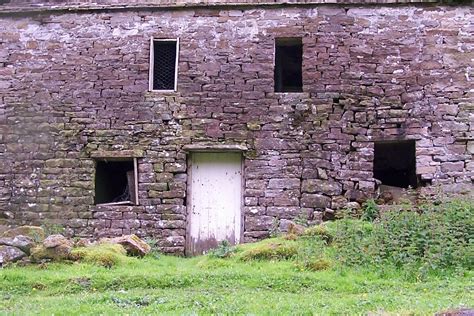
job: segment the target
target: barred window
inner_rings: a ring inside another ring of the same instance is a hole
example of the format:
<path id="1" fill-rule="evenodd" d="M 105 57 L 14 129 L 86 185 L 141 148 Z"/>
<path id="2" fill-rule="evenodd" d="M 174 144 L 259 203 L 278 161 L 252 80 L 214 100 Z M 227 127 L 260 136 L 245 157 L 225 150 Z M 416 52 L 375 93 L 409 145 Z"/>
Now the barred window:
<path id="1" fill-rule="evenodd" d="M 177 86 L 177 74 L 179 42 L 178 39 L 152 39 L 150 53 L 150 90 L 176 90 Z"/>

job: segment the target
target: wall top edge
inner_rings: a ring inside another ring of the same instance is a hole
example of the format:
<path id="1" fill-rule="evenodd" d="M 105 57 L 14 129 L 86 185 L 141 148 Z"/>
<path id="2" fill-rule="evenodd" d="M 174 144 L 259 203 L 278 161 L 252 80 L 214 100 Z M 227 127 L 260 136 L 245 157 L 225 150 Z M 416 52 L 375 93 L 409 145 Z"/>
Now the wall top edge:
<path id="1" fill-rule="evenodd" d="M 388 5 L 433 4 L 449 4 L 454 3 L 453 0 L 449 0 L 445 1 L 441 0 L 273 0 L 241 0 L 237 1 L 233 0 L 137 0 L 133 1 L 113 0 L 78 0 L 74 1 L 70 0 L 58 0 L 51 2 L 32 0 L 0 0 L 0 14 L 29 13 L 55 11 L 65 11 L 67 12 L 97 10 L 142 10 L 165 9 L 207 8 L 230 7 L 249 7 L 256 6 L 260 7 L 267 6 L 297 6 L 320 5 Z M 456 3 L 471 5 L 474 1 L 461 0 Z"/>

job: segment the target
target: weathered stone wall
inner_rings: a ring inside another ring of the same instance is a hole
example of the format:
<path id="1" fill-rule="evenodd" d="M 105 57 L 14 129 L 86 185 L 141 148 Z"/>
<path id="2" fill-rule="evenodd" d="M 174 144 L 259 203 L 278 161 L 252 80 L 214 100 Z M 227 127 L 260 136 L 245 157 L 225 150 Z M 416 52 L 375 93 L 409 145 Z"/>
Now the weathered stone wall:
<path id="1" fill-rule="evenodd" d="M 302 214 L 316 220 L 326 208 L 337 209 L 352 201 L 361 201 L 375 194 L 376 184 L 372 172 L 373 142 L 379 140 L 416 139 L 417 172 L 428 186 L 420 190 L 428 192 L 441 187 L 444 191 L 472 194 L 474 174 L 474 119 L 473 106 L 474 10 L 468 6 L 390 6 L 322 6 L 297 7 L 120 11 L 88 11 L 72 13 L 2 15 L 0 22 L 0 211 L 14 223 L 57 223 L 66 226 L 68 234 L 80 236 L 136 233 L 141 236 L 154 236 L 166 252 L 183 253 L 186 223 L 186 153 L 182 146 L 195 143 L 243 144 L 249 149 L 245 154 L 245 239 L 249 241 L 266 236 L 275 219 L 291 219 Z M 142 151 L 144 155 L 138 160 L 140 206 L 101 207 L 93 205 L 94 185 L 94 151 L 107 151 L 120 156 L 125 150 Z M 163 38 L 180 38 L 178 93 L 148 92 L 149 41 L 152 36 Z M 303 93 L 273 93 L 273 58 L 275 37 L 302 37 L 304 46 L 303 67 Z"/>

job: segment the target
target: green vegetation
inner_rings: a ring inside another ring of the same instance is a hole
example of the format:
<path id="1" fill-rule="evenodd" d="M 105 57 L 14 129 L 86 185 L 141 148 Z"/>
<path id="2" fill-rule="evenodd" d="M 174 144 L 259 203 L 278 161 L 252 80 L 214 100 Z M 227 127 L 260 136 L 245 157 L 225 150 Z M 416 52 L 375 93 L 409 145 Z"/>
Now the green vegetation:
<path id="1" fill-rule="evenodd" d="M 371 211 L 366 221 L 355 218 L 347 218 L 308 229 L 299 235 L 282 235 L 256 243 L 233 247 L 225 242 L 207 256 L 188 258 L 150 255 L 142 259 L 134 258 L 119 260 L 112 266 L 92 259 L 85 263 L 58 263 L 25 267 L 9 267 L 0 271 L 0 314 L 56 314 L 67 315 L 90 314 L 197 314 L 349 314 L 386 313 L 430 315 L 438 311 L 474 306 L 474 274 L 472 270 L 473 202 L 452 202 L 436 206 L 432 205 L 420 206 L 416 212 L 403 210 L 388 212 Z"/>
<path id="2" fill-rule="evenodd" d="M 81 247 L 73 249 L 71 253 L 71 256 L 73 259 L 95 264 L 109 268 L 113 266 L 124 262 L 129 259 L 126 255 L 126 251 L 122 245 L 118 244 L 109 244 L 105 243 L 103 244 L 99 244 L 87 247 Z"/>

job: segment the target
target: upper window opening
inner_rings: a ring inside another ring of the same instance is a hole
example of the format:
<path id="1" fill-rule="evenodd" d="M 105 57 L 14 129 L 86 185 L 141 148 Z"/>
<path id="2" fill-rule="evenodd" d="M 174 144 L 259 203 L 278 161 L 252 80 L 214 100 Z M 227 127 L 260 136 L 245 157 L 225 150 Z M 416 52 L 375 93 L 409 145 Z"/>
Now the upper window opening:
<path id="1" fill-rule="evenodd" d="M 179 44 L 177 39 L 172 40 L 152 39 L 150 53 L 150 61 L 151 65 L 150 70 L 150 90 L 168 90 L 175 91 L 177 87 L 178 50 Z"/>
<path id="2" fill-rule="evenodd" d="M 406 140 L 402 141 L 392 141 L 376 142 L 374 148 L 374 177 L 382 182 L 383 185 L 393 186 L 403 188 L 407 188 L 410 186 L 415 189 L 417 185 L 416 168 L 416 148 L 414 140 Z"/>
<path id="3" fill-rule="evenodd" d="M 302 57 L 303 51 L 301 38 L 277 38 L 275 42 L 275 71 L 274 75 L 275 85 L 275 92 L 302 92 Z"/>
<path id="4" fill-rule="evenodd" d="M 104 159 L 96 162 L 95 187 L 95 204 L 123 204 L 127 205 L 132 204 L 138 205 L 137 190 L 137 161 L 133 157 L 132 159 L 112 161 Z"/>

